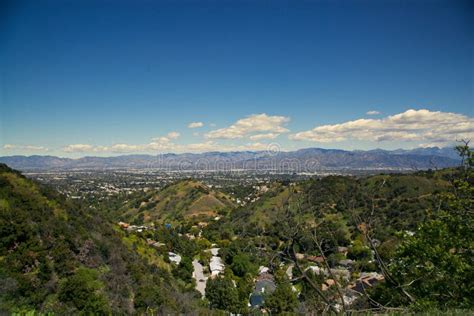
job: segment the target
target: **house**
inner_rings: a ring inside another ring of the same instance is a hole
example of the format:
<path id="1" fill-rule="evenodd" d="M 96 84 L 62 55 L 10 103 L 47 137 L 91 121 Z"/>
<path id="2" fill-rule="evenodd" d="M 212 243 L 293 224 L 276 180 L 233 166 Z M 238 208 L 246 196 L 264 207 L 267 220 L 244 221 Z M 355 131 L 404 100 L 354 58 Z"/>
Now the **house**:
<path id="1" fill-rule="evenodd" d="M 348 247 L 339 246 L 338 248 L 337 246 L 337 252 L 343 254 L 343 255 L 347 255 L 348 249 Z"/>
<path id="2" fill-rule="evenodd" d="M 224 272 L 225 267 L 223 262 L 221 258 L 218 256 L 219 248 L 211 248 L 210 251 L 212 255 L 209 266 L 211 273 L 211 277 L 214 277 L 218 275 L 223 272 Z"/>
<path id="3" fill-rule="evenodd" d="M 286 272 L 285 272 L 289 279 L 291 280 L 293 277 L 293 271 L 294 265 L 292 264 L 290 264 L 286 270 Z"/>
<path id="4" fill-rule="evenodd" d="M 155 248 L 159 248 L 165 246 L 165 243 L 157 242 L 154 243 L 150 246 L 153 246 Z"/>
<path id="5" fill-rule="evenodd" d="M 118 224 L 120 228 L 125 229 L 127 229 L 129 226 L 129 224 L 124 222 L 119 222 Z"/>
<path id="6" fill-rule="evenodd" d="M 169 260 L 177 265 L 179 265 L 181 261 L 181 256 L 172 252 L 170 252 L 168 253 L 169 257 Z"/>
<path id="7" fill-rule="evenodd" d="M 193 240 L 196 238 L 193 234 L 186 233 L 185 235 L 188 239 Z"/>
<path id="8" fill-rule="evenodd" d="M 333 279 L 327 279 L 322 285 L 321 287 L 322 291 L 326 291 L 328 289 L 332 286 L 336 285 L 336 281 Z"/>
<path id="9" fill-rule="evenodd" d="M 223 272 L 225 268 L 221 258 L 217 256 L 212 256 L 214 257 L 211 257 L 210 263 L 209 265 L 211 273 L 211 276 L 216 276 Z"/>
<path id="10" fill-rule="evenodd" d="M 132 232 L 136 230 L 137 228 L 137 226 L 135 225 L 130 225 L 125 229 L 129 232 Z"/>
<path id="11" fill-rule="evenodd" d="M 301 260 L 303 260 L 305 258 L 305 254 L 300 253 L 296 253 L 295 255 L 296 259 Z"/>
<path id="12" fill-rule="evenodd" d="M 306 256 L 306 259 L 309 261 L 316 263 L 322 263 L 324 262 L 324 258 L 321 256 Z"/>
<path id="13" fill-rule="evenodd" d="M 366 289 L 371 287 L 377 283 L 384 280 L 384 276 L 381 274 L 374 272 L 370 272 L 372 273 L 361 273 L 361 274 L 360 278 L 355 281 L 355 283 L 351 284 L 348 288 L 359 293 L 364 293 Z"/>
<path id="14" fill-rule="evenodd" d="M 268 273 L 270 269 L 268 267 L 260 266 L 259 269 L 259 275 L 266 273 Z"/>
<path id="15" fill-rule="evenodd" d="M 151 239 L 147 238 L 146 240 L 148 246 L 149 244 L 149 246 L 155 244 L 153 243 L 157 242 Z"/>
<path id="16" fill-rule="evenodd" d="M 258 276 L 257 277 L 256 279 L 258 284 L 259 281 L 271 281 L 273 283 L 274 278 L 273 275 L 267 272 L 265 273 L 263 273 Z"/>
<path id="17" fill-rule="evenodd" d="M 249 298 L 249 306 L 255 308 L 261 308 L 264 303 L 264 295 L 273 293 L 275 291 L 276 287 L 273 276 L 269 273 L 261 273 L 257 278 L 254 291 L 251 294 Z"/>
<path id="18" fill-rule="evenodd" d="M 333 268 L 332 267 L 331 272 L 338 280 L 344 280 L 348 282 L 350 279 L 351 274 L 349 270 L 344 268 Z"/>
<path id="19" fill-rule="evenodd" d="M 354 261 L 350 259 L 343 259 L 338 262 L 339 265 L 346 268 L 350 268 L 354 265 Z"/>
<path id="20" fill-rule="evenodd" d="M 305 271 L 310 270 L 314 273 L 318 275 L 322 274 L 326 276 L 334 275 L 338 280 L 342 280 L 349 281 L 350 277 L 350 271 L 346 269 L 339 269 L 331 268 L 330 270 L 331 274 L 327 269 L 321 268 L 318 266 L 309 266 Z"/>
<path id="21" fill-rule="evenodd" d="M 325 271 L 318 266 L 310 266 L 304 271 L 311 270 L 314 274 L 318 275 L 322 273 L 325 273 Z"/>
<path id="22" fill-rule="evenodd" d="M 150 246 L 157 248 L 159 248 L 163 246 L 165 246 L 165 244 L 148 238 L 147 240 L 147 244 Z"/>

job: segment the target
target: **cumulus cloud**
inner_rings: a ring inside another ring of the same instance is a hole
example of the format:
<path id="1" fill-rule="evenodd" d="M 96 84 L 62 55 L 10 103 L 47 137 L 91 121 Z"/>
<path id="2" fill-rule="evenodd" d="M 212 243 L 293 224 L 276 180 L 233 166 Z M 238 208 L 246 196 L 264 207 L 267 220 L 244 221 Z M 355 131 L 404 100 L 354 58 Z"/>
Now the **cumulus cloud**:
<path id="1" fill-rule="evenodd" d="M 108 151 L 116 153 L 124 153 L 137 152 L 142 150 L 142 146 L 140 145 L 135 145 L 125 144 L 121 143 L 123 144 L 115 144 L 109 147 L 105 146 L 99 146 L 99 151 L 103 151 L 107 152 Z"/>
<path id="2" fill-rule="evenodd" d="M 6 143 L 3 147 L 4 150 L 15 150 L 34 151 L 48 151 L 48 148 L 44 147 L 45 146 L 26 145 L 7 144 Z"/>
<path id="3" fill-rule="evenodd" d="M 281 134 L 277 133 L 267 133 L 263 134 L 258 134 L 250 136 L 249 139 L 252 140 L 270 139 L 274 139 L 278 137 Z"/>
<path id="4" fill-rule="evenodd" d="M 171 132 L 164 136 L 153 138 L 149 143 L 143 144 L 126 144 L 124 143 L 114 144 L 110 146 L 99 146 L 88 144 L 75 144 L 69 145 L 63 148 L 63 151 L 69 153 L 128 153 L 147 152 L 151 153 L 176 152 L 197 152 L 220 151 L 233 151 L 256 150 L 265 150 L 269 145 L 256 142 L 242 145 L 222 144 L 218 143 L 213 140 L 208 140 L 203 142 L 187 144 L 176 144 L 173 140 L 179 138 L 179 133 L 175 132 Z"/>
<path id="5" fill-rule="evenodd" d="M 271 116 L 264 113 L 260 114 L 255 114 L 239 120 L 230 126 L 228 127 L 211 131 L 204 136 L 209 139 L 237 139 L 249 137 L 258 133 L 284 133 L 290 131 L 283 126 L 289 122 L 290 118 L 283 116 Z"/>
<path id="6" fill-rule="evenodd" d="M 171 132 L 170 132 L 164 136 L 153 138 L 152 141 L 158 143 L 168 143 L 172 140 L 179 138 L 180 134 L 181 133 L 173 131 Z"/>
<path id="7" fill-rule="evenodd" d="M 184 145 L 182 145 L 180 149 L 181 152 L 198 152 L 219 151 L 223 152 L 234 151 L 260 151 L 267 150 L 271 145 L 257 142 L 248 143 L 241 145 L 226 145 L 220 144 L 214 141 L 204 141 L 206 142 Z"/>
<path id="8" fill-rule="evenodd" d="M 375 110 L 371 110 L 371 111 L 366 112 L 366 115 L 377 115 L 381 114 L 380 112 Z"/>
<path id="9" fill-rule="evenodd" d="M 187 144 L 178 144 L 171 142 L 161 142 L 153 141 L 147 144 L 138 145 L 126 144 L 115 144 L 111 146 L 97 146 L 86 144 L 77 144 L 69 145 L 63 148 L 63 152 L 74 153 L 118 153 L 155 152 L 200 152 L 219 151 L 223 152 L 230 151 L 239 151 L 252 150 L 254 151 L 267 150 L 269 145 L 267 144 L 257 142 L 244 144 L 245 145 L 232 145 L 220 144 L 214 141 L 209 140 L 204 142 Z"/>
<path id="10" fill-rule="evenodd" d="M 465 115 L 461 114 L 422 109 L 418 110 L 411 109 L 402 113 L 378 119 L 359 119 L 338 124 L 318 126 L 311 130 L 300 132 L 290 136 L 290 139 L 297 140 L 306 140 L 323 143 L 344 141 L 347 140 L 362 140 L 382 142 L 383 141 L 406 141 L 419 142 L 421 146 L 427 143 L 442 146 L 461 138 L 474 138 L 474 119 Z"/>
<path id="11" fill-rule="evenodd" d="M 114 148 L 120 148 L 120 146 L 125 146 L 125 144 L 120 144 L 114 145 L 110 147 L 106 146 L 96 146 L 88 144 L 70 144 L 72 145 L 65 146 L 63 149 L 64 152 L 73 153 L 90 153 L 107 152 L 111 152 L 113 147 Z M 118 146 L 119 147 L 114 147 L 114 146 Z"/>
<path id="12" fill-rule="evenodd" d="M 191 122 L 188 126 L 188 128 L 199 128 L 204 126 L 203 122 Z"/>
<path id="13" fill-rule="evenodd" d="M 96 146 L 95 146 L 88 144 L 72 144 L 63 148 L 63 151 L 66 152 L 70 153 L 75 152 L 91 152 L 96 151 Z"/>

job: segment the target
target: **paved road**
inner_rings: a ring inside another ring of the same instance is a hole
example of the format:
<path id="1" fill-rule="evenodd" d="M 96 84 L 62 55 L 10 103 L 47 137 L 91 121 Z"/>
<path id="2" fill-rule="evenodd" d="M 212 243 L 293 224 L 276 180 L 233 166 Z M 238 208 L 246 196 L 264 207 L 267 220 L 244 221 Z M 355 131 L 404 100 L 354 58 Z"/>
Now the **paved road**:
<path id="1" fill-rule="evenodd" d="M 203 297 L 205 294 L 205 290 L 207 279 L 204 274 L 203 270 L 203 266 L 201 265 L 197 259 L 194 259 L 192 263 L 194 269 L 193 276 L 196 280 L 196 290 L 198 290 L 202 295 Z M 204 280 L 205 281 L 200 281 L 200 280 Z"/>

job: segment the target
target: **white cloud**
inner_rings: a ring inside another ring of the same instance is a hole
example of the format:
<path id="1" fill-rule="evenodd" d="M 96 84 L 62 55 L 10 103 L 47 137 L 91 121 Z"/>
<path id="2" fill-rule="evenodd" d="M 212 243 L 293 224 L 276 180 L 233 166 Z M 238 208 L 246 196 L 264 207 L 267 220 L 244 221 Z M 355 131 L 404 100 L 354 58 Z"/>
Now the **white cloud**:
<path id="1" fill-rule="evenodd" d="M 179 138 L 180 134 L 179 132 L 171 131 L 173 132 L 169 132 L 166 136 L 157 137 L 152 139 L 153 142 L 158 143 L 168 143 L 172 140 Z"/>
<path id="2" fill-rule="evenodd" d="M 274 139 L 278 137 L 281 134 L 277 133 L 267 133 L 263 134 L 258 134 L 250 136 L 249 139 L 252 140 L 270 139 Z"/>
<path id="3" fill-rule="evenodd" d="M 69 153 L 130 153 L 145 152 L 155 153 L 170 152 L 197 152 L 220 151 L 224 152 L 228 151 L 265 150 L 270 146 L 268 144 L 258 143 L 258 142 L 241 145 L 224 145 L 211 140 L 199 143 L 185 144 L 178 144 L 168 141 L 162 141 L 163 138 L 159 138 L 147 144 L 136 145 L 128 144 L 115 144 L 111 146 L 96 146 L 88 144 L 77 144 L 69 145 L 63 148 L 63 151 Z"/>
<path id="4" fill-rule="evenodd" d="M 273 144 L 269 144 L 256 142 L 254 143 L 248 143 L 244 145 L 238 146 L 237 145 L 237 149 L 233 149 L 233 150 L 240 151 L 246 151 L 244 150 L 253 151 L 258 151 L 271 150 Z"/>
<path id="5" fill-rule="evenodd" d="M 97 151 L 97 147 L 89 144 L 73 144 L 65 147 L 63 149 L 64 152 L 72 153 L 73 152 L 95 152 Z"/>
<path id="6" fill-rule="evenodd" d="M 430 111 L 425 109 L 417 110 L 410 109 L 402 113 L 378 119 L 360 119 L 332 125 L 326 125 L 318 126 L 311 130 L 297 133 L 290 136 L 290 139 L 297 140 L 306 140 L 323 143 L 344 141 L 346 140 L 387 141 L 410 141 L 414 142 L 435 144 L 442 146 L 451 143 L 457 139 L 464 138 L 470 139 L 474 138 L 474 119 L 462 114 L 437 111 Z"/>
<path id="7" fill-rule="evenodd" d="M 375 110 L 371 110 L 371 111 L 366 112 L 366 115 L 377 115 L 381 114 L 380 112 Z"/>
<path id="8" fill-rule="evenodd" d="M 152 153 L 175 152 L 196 152 L 219 151 L 232 151 L 255 150 L 265 150 L 269 145 L 256 142 L 242 145 L 220 144 L 213 140 L 207 140 L 199 143 L 181 144 L 174 142 L 181 135 L 177 132 L 170 132 L 164 136 L 152 138 L 150 142 L 145 144 L 132 144 L 120 143 L 109 146 L 100 146 L 88 144 L 72 144 L 63 148 L 63 151 L 69 153 L 134 153 L 145 152 Z M 259 138 L 274 138 L 275 135 L 262 134 Z"/>
<path id="9" fill-rule="evenodd" d="M 206 142 L 184 145 L 180 146 L 180 152 L 199 152 L 218 151 L 222 152 L 235 151 L 256 151 L 267 150 L 269 146 L 268 144 L 259 143 L 259 142 L 243 144 L 244 145 L 226 145 L 220 144 L 214 141 L 206 141 Z"/>
<path id="10" fill-rule="evenodd" d="M 124 153 L 137 152 L 142 150 L 142 146 L 140 145 L 119 144 L 118 144 L 115 144 L 109 147 L 105 146 L 101 146 L 103 147 L 98 151 L 108 151 L 116 153 Z"/>
<path id="11" fill-rule="evenodd" d="M 3 147 L 4 150 L 14 150 L 33 151 L 48 151 L 48 148 L 44 147 L 45 146 L 26 145 L 25 145 L 6 144 Z"/>
<path id="12" fill-rule="evenodd" d="M 214 130 L 206 134 L 206 138 L 211 139 L 237 139 L 252 136 L 252 134 L 265 132 L 268 133 L 282 133 L 289 132 L 289 130 L 283 126 L 291 119 L 289 117 L 279 116 L 271 116 L 263 113 L 261 114 L 255 114 L 239 120 L 230 126 L 225 128 Z"/>
<path id="13" fill-rule="evenodd" d="M 204 126 L 203 122 L 191 122 L 188 126 L 188 128 L 199 128 Z"/>

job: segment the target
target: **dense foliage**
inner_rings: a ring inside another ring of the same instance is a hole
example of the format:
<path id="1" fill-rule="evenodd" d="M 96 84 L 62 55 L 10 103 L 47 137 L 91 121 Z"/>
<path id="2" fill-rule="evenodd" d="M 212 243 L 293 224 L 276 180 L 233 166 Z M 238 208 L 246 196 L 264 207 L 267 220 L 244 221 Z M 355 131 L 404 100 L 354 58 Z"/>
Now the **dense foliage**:
<path id="1" fill-rule="evenodd" d="M 0 300 L 0 311 L 18 312 L 32 310 L 62 314 L 73 314 L 79 312 L 111 313 L 118 314 L 139 312 L 152 309 L 173 312 L 184 312 L 199 309 L 194 292 L 183 293 L 170 273 L 164 269 L 150 263 L 137 253 L 125 246 L 123 233 L 115 231 L 110 224 L 102 218 L 100 213 L 91 214 L 79 205 L 65 200 L 54 192 L 36 184 L 4 165 L 0 165 L 0 277 L 1 281 Z M 185 278 L 189 280 L 189 273 L 185 273 Z"/>
<path id="2" fill-rule="evenodd" d="M 470 309 L 474 307 L 474 176 L 474 163 L 472 151 L 461 147 L 460 153 L 463 158 L 463 166 L 454 182 L 454 191 L 443 194 L 442 203 L 428 215 L 427 220 L 418 226 L 416 232 L 413 236 L 405 236 L 391 261 L 390 267 L 391 279 L 375 291 L 375 297 L 383 303 L 393 305 L 409 305 L 418 310 L 458 308 Z M 401 293 L 398 287 L 403 287 L 407 290 Z"/>
<path id="3" fill-rule="evenodd" d="M 445 311 L 455 309 L 470 310 L 474 309 L 474 155 L 467 145 L 458 148 L 463 166 L 459 168 L 423 171 L 410 174 L 385 174 L 363 177 L 330 176 L 298 182 L 271 182 L 266 189 L 233 188 L 224 194 L 195 181 L 187 180 L 165 187 L 161 192 L 144 192 L 119 201 L 90 205 L 65 199 L 52 190 L 39 185 L 4 165 L 0 166 L 0 313 L 35 311 L 62 314 L 160 314 L 228 312 L 246 314 L 258 312 L 260 308 L 272 314 L 297 313 L 351 312 L 357 310 Z M 211 248 L 217 248 L 226 271 L 208 278 L 203 300 L 199 296 L 193 275 L 195 259 L 202 263 L 205 275 L 210 276 Z M 151 226 L 143 228 L 120 229 L 111 222 L 120 219 Z M 379 278 L 355 294 L 363 276 L 370 276 L 372 272 Z M 230 195 L 252 198 L 254 202 L 236 207 Z M 271 292 L 256 293 L 259 278 L 271 286 Z M 261 295 L 261 306 L 248 307 L 249 297 L 254 294 Z M 170 251 L 180 255 L 181 262 L 172 264 Z"/>

